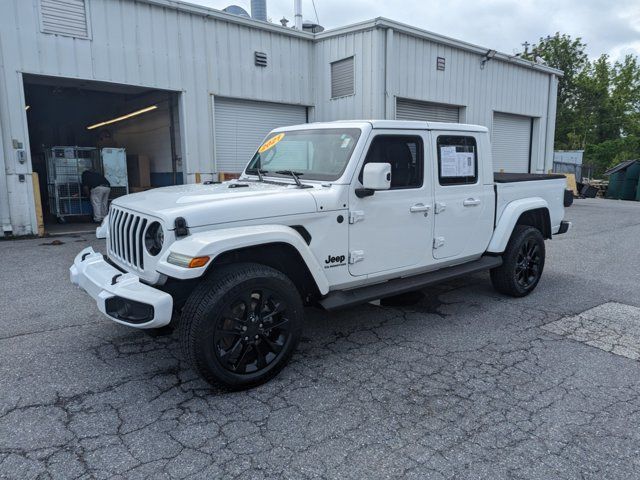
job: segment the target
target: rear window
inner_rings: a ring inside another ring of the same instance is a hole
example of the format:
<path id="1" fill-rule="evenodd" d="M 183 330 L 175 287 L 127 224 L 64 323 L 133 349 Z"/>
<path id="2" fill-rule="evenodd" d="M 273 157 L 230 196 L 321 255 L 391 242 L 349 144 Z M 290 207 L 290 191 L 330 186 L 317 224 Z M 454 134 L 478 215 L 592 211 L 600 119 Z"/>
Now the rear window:
<path id="1" fill-rule="evenodd" d="M 477 156 L 477 146 L 475 137 L 465 136 L 442 135 L 437 137 L 438 176 L 440 185 L 451 185 L 472 184 L 476 183 L 478 179 Z"/>

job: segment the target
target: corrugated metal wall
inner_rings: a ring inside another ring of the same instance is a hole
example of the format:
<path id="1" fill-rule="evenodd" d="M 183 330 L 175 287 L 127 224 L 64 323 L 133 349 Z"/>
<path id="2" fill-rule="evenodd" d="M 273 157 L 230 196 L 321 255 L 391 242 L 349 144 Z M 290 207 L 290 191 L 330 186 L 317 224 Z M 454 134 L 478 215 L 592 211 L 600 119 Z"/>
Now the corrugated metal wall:
<path id="1" fill-rule="evenodd" d="M 548 74 L 501 61 L 496 59 L 486 63 L 484 69 L 480 68 L 481 55 L 434 43 L 396 32 L 393 41 L 393 61 L 395 66 L 393 79 L 396 95 L 401 97 L 466 106 L 465 122 L 485 125 L 491 128 L 493 110 L 531 116 L 545 116 L 547 108 Z M 437 71 L 436 66 L 436 57 L 444 57 L 446 61 L 445 71 Z"/>
<path id="2" fill-rule="evenodd" d="M 462 106 L 460 122 L 487 126 L 491 131 L 493 123 L 493 112 L 497 111 L 514 114 L 535 117 L 532 141 L 532 171 L 543 172 L 547 162 L 550 166 L 552 150 L 546 147 L 547 139 L 546 119 L 549 101 L 550 74 L 494 59 L 486 63 L 484 68 L 480 69 L 481 55 L 425 40 L 396 31 L 393 35 L 391 76 L 388 88 L 396 97 L 456 105 Z M 437 57 L 445 57 L 445 71 L 436 70 Z M 555 107 L 555 95 L 552 102 Z"/>
<path id="3" fill-rule="evenodd" d="M 279 33 L 166 7 L 127 0 L 89 0 L 90 40 L 40 32 L 39 0 L 2 0 L 0 4 L 0 66 L 0 113 L 4 134 L 5 157 L 8 163 L 12 219 L 19 233 L 28 233 L 36 219 L 31 204 L 30 162 L 24 165 L 17 165 L 11 139 L 21 141 L 28 150 L 28 136 L 21 76 L 18 72 L 103 81 L 185 92 L 180 100 L 184 169 L 193 181 L 194 172 L 209 173 L 214 172 L 214 155 L 213 116 L 208 98 L 211 94 L 296 104 L 310 105 L 314 103 L 312 80 L 314 68 L 311 35 Z M 269 65 L 266 69 L 254 66 L 254 51 L 267 52 Z M 28 175 L 27 181 L 21 182 L 17 177 L 18 173 Z"/>
<path id="4" fill-rule="evenodd" d="M 314 53 L 316 74 L 315 83 L 316 94 L 315 101 L 315 121 L 323 121 L 349 119 L 377 119 L 384 118 L 384 61 L 385 57 L 384 44 L 384 31 L 377 29 L 370 29 L 363 31 L 358 31 L 317 41 Z M 331 84 L 330 63 L 354 56 L 355 72 L 355 94 L 337 98 L 331 98 Z"/>

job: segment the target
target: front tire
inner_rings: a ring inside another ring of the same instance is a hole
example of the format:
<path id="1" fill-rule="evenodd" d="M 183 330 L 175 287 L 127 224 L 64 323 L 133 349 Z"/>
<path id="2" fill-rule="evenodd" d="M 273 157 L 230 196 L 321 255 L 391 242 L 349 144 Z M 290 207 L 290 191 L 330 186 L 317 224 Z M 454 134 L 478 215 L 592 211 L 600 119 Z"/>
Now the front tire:
<path id="1" fill-rule="evenodd" d="M 516 225 L 503 255 L 503 265 L 490 271 L 491 280 L 495 289 L 504 294 L 515 297 L 522 297 L 527 295 L 535 289 L 541 277 L 544 268 L 545 258 L 545 250 L 544 239 L 540 231 L 533 227 L 525 225 Z"/>
<path id="2" fill-rule="evenodd" d="M 279 373 L 289 360 L 299 341 L 303 317 L 303 302 L 294 284 L 282 273 L 265 265 L 247 263 L 224 266 L 215 271 L 199 285 L 186 302 L 180 324 L 182 349 L 185 357 L 206 381 L 233 389 L 243 389 L 259 385 L 269 380 Z"/>

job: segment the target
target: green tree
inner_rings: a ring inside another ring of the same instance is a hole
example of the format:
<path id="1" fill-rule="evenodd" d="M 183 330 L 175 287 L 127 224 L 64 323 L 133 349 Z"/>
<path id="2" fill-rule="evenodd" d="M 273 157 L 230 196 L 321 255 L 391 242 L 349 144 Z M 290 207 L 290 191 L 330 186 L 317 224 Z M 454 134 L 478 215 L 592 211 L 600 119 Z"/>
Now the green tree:
<path id="1" fill-rule="evenodd" d="M 640 68 L 637 57 L 628 54 L 623 60 L 612 63 L 606 53 L 591 62 L 586 53 L 586 45 L 581 38 L 573 39 L 568 35 L 557 33 L 555 35 L 540 39 L 529 52 L 522 54 L 523 58 L 536 61 L 539 56 L 550 66 L 563 71 L 565 75 L 559 78 L 555 140 L 556 149 L 585 149 L 585 161 L 594 165 L 598 175 L 608 168 L 627 159 L 640 157 Z"/>
<path id="2" fill-rule="evenodd" d="M 540 38 L 538 42 L 532 45 L 532 50 L 520 55 L 524 58 L 535 62 L 538 56 L 543 59 L 548 66 L 561 70 L 565 74 L 558 81 L 557 111 L 556 122 L 556 145 L 560 148 L 567 149 L 576 148 L 575 143 L 582 133 L 578 130 L 577 117 L 577 106 L 580 102 L 582 88 L 580 82 L 580 76 L 589 63 L 588 56 L 585 51 L 586 47 L 581 38 L 572 39 L 569 35 L 557 33 L 555 35 L 544 38 Z"/>

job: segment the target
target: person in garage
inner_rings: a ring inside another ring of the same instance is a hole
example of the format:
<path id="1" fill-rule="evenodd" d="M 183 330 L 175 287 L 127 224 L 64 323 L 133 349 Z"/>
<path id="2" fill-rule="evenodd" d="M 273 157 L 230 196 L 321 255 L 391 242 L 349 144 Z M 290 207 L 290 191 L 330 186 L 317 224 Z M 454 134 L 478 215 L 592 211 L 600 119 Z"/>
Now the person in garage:
<path id="1" fill-rule="evenodd" d="M 102 174 L 93 169 L 88 169 L 83 172 L 81 178 L 83 190 L 85 195 L 89 196 L 93 211 L 93 221 L 100 224 L 108 212 L 108 200 L 110 192 L 110 183 Z"/>

